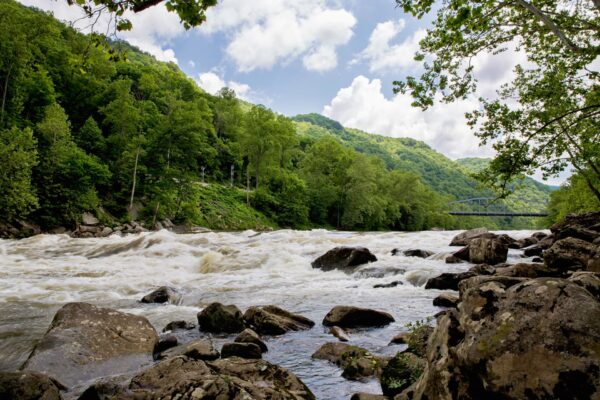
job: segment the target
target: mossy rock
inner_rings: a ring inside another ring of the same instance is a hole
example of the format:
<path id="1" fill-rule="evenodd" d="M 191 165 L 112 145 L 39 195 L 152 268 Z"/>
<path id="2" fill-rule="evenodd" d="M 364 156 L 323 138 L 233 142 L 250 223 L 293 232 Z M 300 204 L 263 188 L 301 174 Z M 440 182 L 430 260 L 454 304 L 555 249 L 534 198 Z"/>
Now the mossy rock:
<path id="1" fill-rule="evenodd" d="M 426 360 L 411 353 L 406 352 L 402 353 L 397 353 L 395 357 L 390 360 L 382 370 L 380 381 L 384 396 L 392 397 L 400 393 L 414 383 L 420 377 L 424 370 L 426 365 Z"/>

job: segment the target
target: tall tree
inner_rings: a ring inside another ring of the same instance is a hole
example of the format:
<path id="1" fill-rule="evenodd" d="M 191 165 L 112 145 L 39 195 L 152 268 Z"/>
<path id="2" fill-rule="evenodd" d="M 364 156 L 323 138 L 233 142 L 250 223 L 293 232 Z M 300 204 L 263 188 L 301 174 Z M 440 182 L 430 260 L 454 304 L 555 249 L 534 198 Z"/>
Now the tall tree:
<path id="1" fill-rule="evenodd" d="M 437 99 L 447 102 L 465 98 L 476 90 L 477 85 L 471 60 L 482 53 L 499 53 L 513 47 L 526 54 L 529 64 L 516 67 L 514 80 L 499 90 L 497 98 L 482 99 L 482 108 L 467 115 L 482 143 L 491 143 L 498 154 L 490 166 L 479 174 L 482 180 L 498 190 L 503 197 L 509 194 L 510 182 L 516 178 L 540 169 L 546 177 L 556 175 L 570 164 L 582 174 L 590 191 L 600 199 L 600 187 L 595 183 L 600 175 L 600 83 L 600 74 L 594 63 L 600 53 L 600 5 L 598 1 L 535 0 L 497 1 L 450 0 L 437 7 L 432 0 L 397 0 L 398 5 L 406 12 L 421 19 L 436 8 L 437 14 L 430 30 L 420 44 L 421 52 L 414 58 L 424 62 L 424 72 L 419 78 L 409 77 L 404 82 L 395 82 L 397 91 L 412 93 L 417 106 L 428 108 Z"/>

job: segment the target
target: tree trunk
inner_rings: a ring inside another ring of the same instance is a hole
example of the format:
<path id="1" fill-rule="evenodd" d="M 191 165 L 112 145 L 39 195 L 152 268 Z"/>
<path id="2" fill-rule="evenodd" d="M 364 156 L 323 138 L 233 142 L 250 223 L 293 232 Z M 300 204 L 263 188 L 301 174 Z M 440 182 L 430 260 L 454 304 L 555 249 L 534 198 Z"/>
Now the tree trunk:
<path id="1" fill-rule="evenodd" d="M 154 227 L 156 223 L 157 215 L 158 212 L 160 207 L 160 202 L 157 202 L 157 204 L 155 208 L 154 214 L 153 216 L 152 227 Z"/>
<path id="2" fill-rule="evenodd" d="M 136 155 L 133 174 L 133 180 L 131 194 L 129 207 L 130 217 L 132 211 L 135 192 L 137 175 L 137 170 L 140 151 L 140 147 L 138 146 L 136 153 Z"/>
<path id="3" fill-rule="evenodd" d="M 8 84 L 12 70 L 14 64 L 10 64 L 5 80 L 2 100 L 0 118 L 0 127 L 3 126 L 6 99 L 8 87 Z"/>
<path id="4" fill-rule="evenodd" d="M 250 165 L 248 162 L 246 177 L 246 194 L 247 206 L 251 205 L 250 204 L 249 200 L 250 184 L 250 175 L 249 168 L 250 170 Z"/>

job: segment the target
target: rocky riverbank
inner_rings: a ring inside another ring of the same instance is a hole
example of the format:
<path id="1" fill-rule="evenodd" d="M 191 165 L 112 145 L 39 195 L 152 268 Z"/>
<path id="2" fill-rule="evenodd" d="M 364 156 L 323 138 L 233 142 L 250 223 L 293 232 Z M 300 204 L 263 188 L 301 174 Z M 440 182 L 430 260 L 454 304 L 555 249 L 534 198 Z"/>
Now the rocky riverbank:
<path id="1" fill-rule="evenodd" d="M 311 358 L 333 365 L 345 379 L 356 381 L 378 379 L 383 394 L 355 393 L 354 399 L 477 399 L 488 398 L 517 399 L 524 398 L 593 399 L 599 396 L 600 348 L 600 278 L 598 262 L 600 255 L 600 212 L 570 218 L 553 227 L 550 235 L 539 233 L 519 240 L 481 230 L 462 233 L 452 243 L 463 247 L 452 255 L 464 263 L 482 260 L 487 261 L 430 279 L 426 286 L 438 295 L 434 304 L 447 308 L 437 314 L 435 325 L 419 320 L 387 340 L 405 345 L 405 350 L 393 355 L 377 353 L 356 344 L 355 335 L 382 330 L 393 325 L 396 318 L 385 310 L 330 304 L 317 321 L 313 313 L 310 319 L 277 306 L 246 306 L 244 313 L 238 307 L 214 302 L 203 307 L 194 320 L 173 320 L 160 333 L 143 317 L 81 302 L 65 304 L 56 314 L 48 330 L 19 371 L 0 373 L 0 398 L 23 399 L 144 399 L 167 398 L 196 399 L 315 399 L 308 386 L 290 370 L 263 359 L 282 348 L 271 348 L 272 338 L 288 336 L 317 329 L 331 332 L 328 343 L 314 342 Z M 341 246 L 313 260 L 313 268 L 328 271 L 339 270 L 352 275 L 382 255 L 381 250 L 374 255 L 366 248 Z M 180 305 L 185 295 L 178 287 L 164 286 L 139 297 L 140 304 Z M 541 257 L 542 262 L 506 263 L 508 248 L 513 249 L 508 261 L 514 261 L 515 250 L 527 257 Z M 414 257 L 435 257 L 431 252 L 405 248 L 394 251 Z M 394 295 L 396 289 L 374 289 L 383 296 Z"/>

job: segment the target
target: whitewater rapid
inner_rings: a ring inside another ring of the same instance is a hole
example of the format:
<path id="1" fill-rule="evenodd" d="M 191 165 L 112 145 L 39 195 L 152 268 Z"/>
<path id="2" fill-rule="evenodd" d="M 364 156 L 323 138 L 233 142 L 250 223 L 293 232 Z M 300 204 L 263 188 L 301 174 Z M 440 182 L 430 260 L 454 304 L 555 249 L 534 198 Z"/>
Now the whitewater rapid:
<path id="1" fill-rule="evenodd" d="M 243 311 L 249 306 L 273 304 L 313 319 L 317 324 L 311 331 L 292 333 L 266 340 L 269 350 L 265 359 L 288 368 L 302 379 L 320 399 L 346 399 L 356 391 L 381 393 L 377 381 L 353 382 L 341 378 L 341 370 L 325 361 L 310 359 L 310 355 L 323 343 L 336 340 L 320 324 L 325 314 L 335 305 L 353 305 L 384 310 L 392 314 L 397 321 L 386 328 L 351 332 L 351 343 L 365 347 L 375 353 L 393 355 L 403 347 L 388 345 L 390 339 L 410 322 L 429 317 L 441 310 L 431 304 L 439 292 L 422 288 L 427 279 L 443 272 L 465 271 L 470 264 L 444 264 L 445 256 L 458 248 L 447 246 L 457 231 L 392 232 L 376 233 L 335 232 L 323 230 L 302 231 L 282 230 L 267 233 L 249 232 L 213 232 L 179 235 L 164 230 L 134 235 L 87 239 L 74 239 L 64 235 L 41 235 L 21 240 L 0 240 L 0 370 L 14 370 L 24 362 L 35 344 L 44 334 L 56 310 L 67 302 L 82 301 L 147 317 L 159 332 L 170 321 L 184 319 L 196 323 L 196 313 L 213 301 L 236 305 Z M 310 262 L 335 246 L 364 246 L 377 256 L 378 261 L 365 265 L 352 274 L 336 271 L 324 272 L 312 268 Z M 181 305 L 140 304 L 138 300 L 155 288 L 164 285 L 172 286 L 184 294 Z M 390 254 L 393 248 L 403 250 L 414 248 L 432 251 L 436 254 L 427 259 Z M 516 239 L 531 236 L 531 231 L 503 231 Z M 377 285 L 398 280 L 404 284 L 391 288 L 372 288 Z M 509 262 L 520 260 L 520 252 L 510 250 Z M 216 337 L 214 342 L 218 346 L 229 338 Z M 189 335 L 200 335 L 195 331 Z"/>

